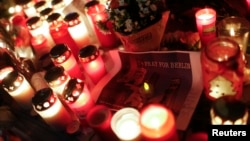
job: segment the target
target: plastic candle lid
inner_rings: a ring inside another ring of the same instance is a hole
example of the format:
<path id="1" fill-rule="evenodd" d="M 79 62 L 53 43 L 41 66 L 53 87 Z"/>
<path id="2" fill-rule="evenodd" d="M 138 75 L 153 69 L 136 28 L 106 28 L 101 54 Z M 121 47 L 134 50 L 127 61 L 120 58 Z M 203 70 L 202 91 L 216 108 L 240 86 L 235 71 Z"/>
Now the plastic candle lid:
<path id="1" fill-rule="evenodd" d="M 66 44 L 58 44 L 54 46 L 50 51 L 50 56 L 53 58 L 57 58 L 64 54 L 65 52 L 69 50 Z"/>
<path id="2" fill-rule="evenodd" d="M 95 47 L 97 46 L 91 45 L 89 45 L 85 47 L 80 49 L 79 53 L 79 57 L 82 63 L 83 62 L 89 62 L 96 59 L 98 57 L 99 53 L 99 50 Z"/>
<path id="3" fill-rule="evenodd" d="M 51 88 L 44 88 L 38 91 L 37 92 L 32 99 L 32 103 L 34 106 L 36 110 L 41 111 L 42 111 L 48 108 L 55 102 L 56 98 L 54 97 L 52 97 L 54 99 L 51 99 L 51 95 L 52 96 L 53 96 L 53 92 Z"/>
<path id="4" fill-rule="evenodd" d="M 61 66 L 55 66 L 51 68 L 47 71 L 46 72 L 44 78 L 47 82 L 51 82 L 55 80 L 61 76 L 64 75 L 64 68 Z"/>

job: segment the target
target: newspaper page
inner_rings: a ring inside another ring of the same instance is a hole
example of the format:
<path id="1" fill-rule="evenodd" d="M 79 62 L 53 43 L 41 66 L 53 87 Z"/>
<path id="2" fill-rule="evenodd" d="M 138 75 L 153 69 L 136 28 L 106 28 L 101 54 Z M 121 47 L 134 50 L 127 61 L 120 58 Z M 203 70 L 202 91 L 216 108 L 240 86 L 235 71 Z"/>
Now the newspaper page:
<path id="1" fill-rule="evenodd" d="M 115 63 L 110 68 L 110 73 L 95 86 L 97 88 L 92 91 L 96 97 L 96 104 L 103 104 L 114 110 L 118 110 L 124 107 L 133 107 L 139 110 L 149 103 L 160 103 L 170 108 L 175 115 L 176 119 L 177 129 L 182 131 L 186 130 L 188 126 L 203 90 L 200 60 L 200 52 L 176 51 L 162 51 L 140 52 L 112 51 L 111 56 Z"/>

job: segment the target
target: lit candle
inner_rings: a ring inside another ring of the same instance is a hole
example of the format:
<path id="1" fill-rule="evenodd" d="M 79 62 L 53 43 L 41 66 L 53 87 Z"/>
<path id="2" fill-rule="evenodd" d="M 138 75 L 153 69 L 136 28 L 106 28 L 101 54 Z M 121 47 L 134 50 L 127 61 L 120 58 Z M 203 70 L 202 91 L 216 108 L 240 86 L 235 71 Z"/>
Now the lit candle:
<path id="1" fill-rule="evenodd" d="M 81 48 L 89 44 L 90 44 L 90 37 L 88 33 L 87 29 L 79 14 L 75 12 L 70 12 L 72 13 L 67 14 L 64 19 L 67 23 L 69 28 L 68 29 L 72 37 L 75 41 L 77 44 L 79 48 Z M 82 32 L 79 32 L 80 31 Z"/>
<path id="2" fill-rule="evenodd" d="M 62 95 L 63 93 L 63 91 L 65 87 L 71 78 L 64 70 L 65 69 L 61 66 L 55 66 L 46 71 L 45 76 L 44 74 L 44 78 L 55 93 L 58 94 Z"/>
<path id="3" fill-rule="evenodd" d="M 5 91 L 9 93 L 9 94 L 16 102 L 20 104 L 20 106 L 27 110 L 33 109 L 32 108 L 31 98 L 35 95 L 35 91 L 33 88 L 24 76 L 20 73 L 16 71 L 12 71 L 7 74 L 2 81 L 2 85 Z"/>
<path id="4" fill-rule="evenodd" d="M 0 69 L 0 83 L 10 72 L 14 71 L 14 68 L 12 66 L 7 66 Z"/>
<path id="5" fill-rule="evenodd" d="M 95 103 L 91 95 L 87 86 L 82 80 L 78 79 L 71 79 L 67 84 L 64 89 L 63 94 L 63 98 L 69 106 L 76 114 L 79 118 L 80 120 L 84 120 L 85 119 L 88 112 L 95 104 Z"/>
<path id="6" fill-rule="evenodd" d="M 87 114 L 86 120 L 89 126 L 92 127 L 103 140 L 112 141 L 118 141 L 118 139 L 114 133 L 111 128 L 111 121 L 112 115 L 111 110 L 107 107 L 103 105 L 95 105 Z"/>
<path id="7" fill-rule="evenodd" d="M 203 8 L 205 9 L 198 10 L 195 15 L 196 19 L 196 23 L 197 29 L 199 33 L 201 40 L 202 45 L 205 46 L 211 40 L 216 37 L 216 11 L 214 9 L 208 8 Z"/>
<path id="8" fill-rule="evenodd" d="M 87 13 L 90 17 L 91 20 L 97 37 L 100 44 L 100 47 L 109 48 L 113 48 L 118 46 L 119 45 L 119 41 L 115 34 L 114 33 L 112 29 L 111 24 L 110 25 L 108 20 L 107 22 L 108 14 L 106 13 L 105 6 L 105 5 L 93 2 L 90 6 L 87 7 Z M 107 25 L 109 29 L 106 31 L 105 31 L 99 27 L 98 26 L 98 22 L 103 22 Z"/>
<path id="9" fill-rule="evenodd" d="M 250 0 L 246 0 L 247 8 L 248 11 L 246 12 L 250 13 Z"/>
<path id="10" fill-rule="evenodd" d="M 26 22 L 27 26 L 32 37 L 34 37 L 38 36 L 42 34 L 46 39 L 50 48 L 51 48 L 55 45 L 55 41 L 54 43 L 53 39 L 50 34 L 49 27 L 48 23 L 47 22 L 42 20 L 40 17 L 36 16 L 29 18 Z"/>
<path id="11" fill-rule="evenodd" d="M 23 1 L 22 5 L 21 5 L 26 16 L 29 17 L 37 16 L 38 14 L 34 6 L 35 4 L 35 2 L 31 0 L 26 0 L 28 1 Z"/>
<path id="12" fill-rule="evenodd" d="M 248 123 L 248 115 L 249 117 L 248 109 L 245 103 L 244 103 L 238 99 L 237 99 L 233 96 L 223 96 L 214 101 L 210 110 L 211 122 L 212 125 L 247 125 Z"/>
<path id="13" fill-rule="evenodd" d="M 145 140 L 152 141 L 167 141 L 169 140 L 174 141 L 178 141 L 178 137 L 177 135 L 175 122 L 175 118 L 171 110 L 167 108 L 162 105 L 158 104 L 150 104 L 143 108 L 141 112 L 140 122 L 142 135 L 143 136 Z"/>
<path id="14" fill-rule="evenodd" d="M 36 92 L 35 96 L 32 98 L 32 102 L 34 110 L 41 116 L 46 123 L 54 129 L 60 131 L 67 131 L 67 130 L 75 121 L 74 117 L 73 116 L 69 110 L 63 105 L 57 96 L 53 93 L 52 89 L 48 88 L 44 88 Z"/>
<path id="15" fill-rule="evenodd" d="M 50 45 L 48 41 L 44 36 L 45 35 L 40 34 L 36 36 L 31 38 L 31 44 L 33 48 L 36 55 L 36 58 L 39 59 L 43 56 L 49 53 L 53 46 Z"/>
<path id="16" fill-rule="evenodd" d="M 69 33 L 67 23 L 65 22 L 64 21 L 59 13 L 53 13 L 48 16 L 47 20 L 49 23 L 49 25 L 50 33 L 53 39 L 56 44 L 66 44 L 70 49 L 76 59 L 78 59 L 79 48 L 78 47 L 76 43 Z"/>
<path id="17" fill-rule="evenodd" d="M 63 66 L 64 70 L 72 77 L 84 80 L 85 79 L 81 69 L 79 65 L 78 66 L 78 61 L 76 59 L 73 55 L 70 49 L 66 44 L 57 44 L 51 49 L 50 54 L 52 60 L 55 65 L 58 65 Z"/>
<path id="18" fill-rule="evenodd" d="M 249 38 L 249 36 L 250 24 L 248 20 L 242 17 L 230 16 L 232 17 L 229 17 L 225 18 L 218 23 L 217 28 L 218 32 L 218 37 L 227 37 L 231 39 L 232 39 L 238 43 L 243 53 L 245 54 L 247 49 Z"/>
<path id="19" fill-rule="evenodd" d="M 140 114 L 138 110 L 130 107 L 125 107 L 127 108 L 123 108 L 114 113 L 114 114 L 111 120 L 111 128 L 120 140 L 125 141 L 134 141 L 139 139 L 140 137 L 141 132 L 141 128 L 139 124 Z"/>
<path id="20" fill-rule="evenodd" d="M 106 73 L 106 70 L 105 65 L 103 61 L 102 57 L 99 52 L 100 51 L 96 48 L 97 47 L 93 45 L 89 45 L 85 47 L 80 49 L 79 55 L 79 59 L 84 69 L 88 76 L 92 81 L 94 83 L 98 83 L 101 79 Z"/>
<path id="21" fill-rule="evenodd" d="M 238 44 L 233 40 L 228 38 L 218 37 L 207 44 L 207 46 L 202 50 L 201 55 L 201 60 L 202 72 L 203 80 L 204 92 L 207 98 L 211 100 L 215 100 L 220 97 L 226 95 L 232 95 L 241 100 L 242 94 L 243 81 L 244 75 L 244 71 L 245 63 L 242 56 L 242 53 Z"/>

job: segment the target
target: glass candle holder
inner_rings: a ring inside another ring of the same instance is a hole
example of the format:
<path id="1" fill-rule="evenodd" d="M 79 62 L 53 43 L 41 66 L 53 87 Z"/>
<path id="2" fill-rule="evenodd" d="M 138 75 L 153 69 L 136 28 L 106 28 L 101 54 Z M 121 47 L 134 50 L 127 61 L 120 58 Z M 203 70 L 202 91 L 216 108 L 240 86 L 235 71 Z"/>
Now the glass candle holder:
<path id="1" fill-rule="evenodd" d="M 125 107 L 127 108 L 123 108 L 114 113 L 111 120 L 111 127 L 112 131 L 116 134 L 119 139 L 123 141 L 131 141 L 136 140 L 140 138 L 141 130 L 141 128 L 139 124 L 140 114 L 138 110 L 130 107 Z"/>
<path id="2" fill-rule="evenodd" d="M 89 43 L 90 45 L 90 37 L 87 29 L 86 26 L 82 20 L 79 14 L 75 12 L 70 12 L 72 13 L 67 14 L 64 19 L 68 25 L 69 28 L 68 29 L 70 34 L 77 44 L 79 48 L 82 48 L 88 45 Z M 82 32 L 79 32 L 80 31 Z"/>
<path id="3" fill-rule="evenodd" d="M 27 110 L 31 110 L 32 109 L 32 105 L 31 100 L 33 96 L 34 96 L 36 92 L 27 80 L 22 74 L 18 72 L 13 70 L 14 71 L 8 72 L 8 74 L 3 78 L 2 83 L 2 85 L 4 89 L 21 107 Z"/>
<path id="4" fill-rule="evenodd" d="M 23 9 L 23 11 L 27 17 L 30 17 L 37 16 L 37 12 L 34 6 L 35 4 L 36 3 L 32 0 L 25 0 L 27 1 L 23 1 L 21 5 Z"/>
<path id="5" fill-rule="evenodd" d="M 53 13 L 48 16 L 47 20 L 49 23 L 49 27 L 50 33 L 53 39 L 56 44 L 66 44 L 70 49 L 76 59 L 78 59 L 79 48 L 78 47 L 76 43 L 69 33 L 67 24 L 63 19 L 59 13 Z"/>
<path id="6" fill-rule="evenodd" d="M 73 78 L 74 79 L 69 80 L 69 81 L 65 87 L 63 93 L 63 98 L 72 110 L 73 110 L 80 120 L 84 120 L 85 119 L 88 112 L 93 106 L 94 108 L 95 103 L 91 95 L 87 86 L 82 80 Z"/>
<path id="7" fill-rule="evenodd" d="M 75 120 L 71 114 L 71 112 L 63 105 L 59 99 L 56 94 L 54 94 L 52 89 L 50 88 L 45 88 L 36 92 L 35 96 L 32 99 L 33 107 L 34 109 L 42 118 L 49 126 L 58 131 L 67 131 L 67 128 L 69 128 Z"/>
<path id="8" fill-rule="evenodd" d="M 201 56 L 201 62 L 203 79 L 204 91 L 205 94 L 208 99 L 213 100 L 225 95 L 234 95 L 238 99 L 240 99 L 242 95 L 243 83 L 245 63 L 242 56 L 242 53 L 239 46 L 235 41 L 228 38 L 218 37 L 210 42 L 207 46 L 202 49 Z"/>
<path id="9" fill-rule="evenodd" d="M 246 52 L 249 39 L 250 28 L 250 24 L 247 19 L 240 17 L 233 16 L 225 18 L 223 20 L 218 23 L 217 28 L 217 33 L 219 37 L 227 37 L 232 39 L 238 43 L 243 53 L 245 54 Z"/>
<path id="10" fill-rule="evenodd" d="M 76 78 L 84 80 L 85 79 L 81 69 L 79 65 L 78 66 L 78 62 L 72 53 L 69 47 L 65 44 L 56 44 L 50 51 L 50 55 L 52 60 L 54 64 L 58 66 L 58 65 L 63 66 L 64 70 L 73 78 Z"/>
<path id="11" fill-rule="evenodd" d="M 106 73 L 106 70 L 104 62 L 101 55 L 100 56 L 99 50 L 95 47 L 97 46 L 91 45 L 89 45 L 85 47 L 81 49 L 80 48 L 79 56 L 79 60 L 81 63 L 87 75 L 92 81 L 94 84 L 98 83 Z"/>
<path id="12" fill-rule="evenodd" d="M 216 11 L 214 9 L 210 8 L 199 9 L 195 14 L 196 20 L 197 31 L 198 30 L 201 40 L 202 45 L 205 46 L 206 46 L 207 43 L 216 37 Z"/>
<path id="13" fill-rule="evenodd" d="M 64 70 L 65 69 L 61 66 L 55 66 L 45 72 L 44 78 L 55 93 L 58 94 L 62 95 L 65 87 L 71 78 Z"/>
<path id="14" fill-rule="evenodd" d="M 175 122 L 175 118 L 171 110 L 167 108 L 162 105 L 158 104 L 150 104 L 143 108 L 141 112 L 140 121 L 141 130 L 144 140 L 153 141 L 167 141 L 169 140 L 174 141 L 178 141 L 178 139 L 176 127 Z"/>
<path id="15" fill-rule="evenodd" d="M 11 72 L 15 70 L 14 69 L 12 66 L 4 66 L 6 67 L 2 67 L 0 70 L 0 84 L 4 78 Z"/>
<path id="16" fill-rule="evenodd" d="M 119 40 L 115 34 L 112 28 L 112 24 L 107 21 L 108 17 L 108 15 L 106 12 L 105 5 L 101 4 L 96 1 L 94 2 L 92 2 L 86 6 L 87 8 L 87 13 L 90 18 L 89 18 L 91 21 L 98 40 L 100 44 L 100 47 L 107 48 L 113 48 L 118 46 L 120 42 L 119 41 Z M 105 23 L 108 27 L 108 30 L 106 31 L 102 30 L 99 26 L 98 28 L 98 23 L 102 23 L 101 22 Z"/>
<path id="17" fill-rule="evenodd" d="M 87 114 L 86 120 L 89 126 L 93 128 L 98 135 L 104 140 L 114 141 L 118 141 L 119 140 L 114 133 L 111 128 L 111 119 L 113 115 L 110 109 L 107 107 L 103 105 L 95 105 Z"/>
<path id="18" fill-rule="evenodd" d="M 211 124 L 214 125 L 247 125 L 248 121 L 248 115 L 249 117 L 248 109 L 245 103 L 237 99 L 233 96 L 224 96 L 219 98 L 215 101 L 214 101 L 210 110 Z"/>
<path id="19" fill-rule="evenodd" d="M 43 35 L 46 39 L 48 43 L 51 49 L 55 44 L 55 42 L 54 42 L 52 37 L 51 36 L 49 31 L 49 27 L 48 23 L 42 20 L 41 19 L 40 17 L 36 16 L 29 18 L 26 22 L 26 24 L 32 37 L 37 37 L 35 36 Z"/>

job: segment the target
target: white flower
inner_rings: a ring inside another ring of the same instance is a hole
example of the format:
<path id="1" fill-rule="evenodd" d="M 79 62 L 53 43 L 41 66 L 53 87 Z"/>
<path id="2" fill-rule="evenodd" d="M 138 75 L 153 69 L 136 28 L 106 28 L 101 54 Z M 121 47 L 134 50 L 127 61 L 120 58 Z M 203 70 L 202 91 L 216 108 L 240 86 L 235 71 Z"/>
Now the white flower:
<path id="1" fill-rule="evenodd" d="M 131 19 L 127 19 L 125 22 L 125 27 L 126 27 L 125 31 L 127 32 L 131 32 L 133 29 L 132 24 L 132 20 Z"/>

